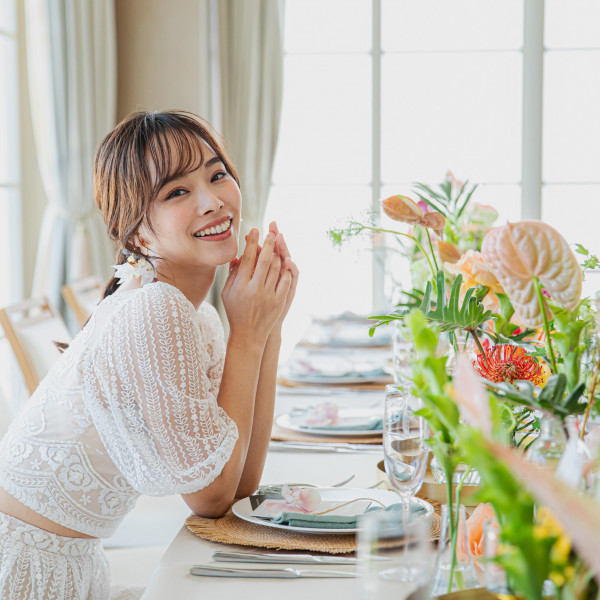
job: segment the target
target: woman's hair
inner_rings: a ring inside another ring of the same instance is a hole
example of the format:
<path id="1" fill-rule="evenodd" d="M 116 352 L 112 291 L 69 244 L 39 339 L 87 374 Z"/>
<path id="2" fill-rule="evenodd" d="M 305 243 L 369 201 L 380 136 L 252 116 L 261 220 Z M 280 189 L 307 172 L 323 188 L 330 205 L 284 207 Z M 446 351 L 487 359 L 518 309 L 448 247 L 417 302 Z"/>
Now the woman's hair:
<path id="1" fill-rule="evenodd" d="M 117 257 L 118 264 L 124 263 L 130 254 L 141 256 L 140 250 L 136 246 L 136 238 L 141 225 L 145 224 L 153 231 L 153 226 L 149 218 L 150 209 L 161 188 L 171 180 L 193 171 L 204 163 L 204 151 L 201 141 L 205 142 L 222 161 L 227 171 L 239 185 L 239 178 L 223 144 L 206 121 L 192 113 L 184 111 L 166 111 L 162 112 L 136 112 L 127 116 L 104 138 L 97 150 L 94 163 L 94 193 L 95 203 L 101 211 L 110 237 L 120 245 Z M 113 277 L 106 287 L 104 297 L 113 293 L 118 288 L 118 280 Z"/>

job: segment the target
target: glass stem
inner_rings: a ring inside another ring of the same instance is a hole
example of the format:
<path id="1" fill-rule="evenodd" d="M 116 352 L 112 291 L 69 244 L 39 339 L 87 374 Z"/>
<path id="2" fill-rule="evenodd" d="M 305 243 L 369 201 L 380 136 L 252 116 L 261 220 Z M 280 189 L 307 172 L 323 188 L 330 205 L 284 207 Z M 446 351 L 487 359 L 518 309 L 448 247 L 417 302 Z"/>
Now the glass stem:
<path id="1" fill-rule="evenodd" d="M 405 564 L 408 559 L 408 547 L 407 528 L 409 520 L 410 512 L 410 498 L 403 495 L 402 498 L 402 528 L 405 539 L 403 554 Z"/>

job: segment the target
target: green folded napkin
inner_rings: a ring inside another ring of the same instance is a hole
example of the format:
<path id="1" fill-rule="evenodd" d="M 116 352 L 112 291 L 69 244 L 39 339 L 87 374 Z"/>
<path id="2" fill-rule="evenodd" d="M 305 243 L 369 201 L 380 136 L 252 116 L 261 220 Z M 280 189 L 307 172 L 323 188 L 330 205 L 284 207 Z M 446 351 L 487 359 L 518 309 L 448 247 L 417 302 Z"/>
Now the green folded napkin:
<path id="1" fill-rule="evenodd" d="M 366 422 L 353 425 L 345 424 L 342 422 L 337 424 L 320 426 L 316 425 L 304 425 L 300 427 L 313 430 L 333 431 L 337 430 L 360 431 L 382 431 L 383 427 L 383 422 L 381 418 L 375 417 Z"/>
<path id="2" fill-rule="evenodd" d="M 398 503 L 387 506 L 384 510 L 378 506 L 369 508 L 363 513 L 349 516 L 330 514 L 318 515 L 293 512 L 283 512 L 277 517 L 270 520 L 274 523 L 297 527 L 301 527 L 327 529 L 356 529 L 358 520 L 365 514 L 376 511 L 395 512 L 401 513 L 402 509 L 402 503 Z M 410 505 L 411 515 L 411 519 L 420 516 L 426 512 L 426 508 L 419 504 L 414 503 Z"/>

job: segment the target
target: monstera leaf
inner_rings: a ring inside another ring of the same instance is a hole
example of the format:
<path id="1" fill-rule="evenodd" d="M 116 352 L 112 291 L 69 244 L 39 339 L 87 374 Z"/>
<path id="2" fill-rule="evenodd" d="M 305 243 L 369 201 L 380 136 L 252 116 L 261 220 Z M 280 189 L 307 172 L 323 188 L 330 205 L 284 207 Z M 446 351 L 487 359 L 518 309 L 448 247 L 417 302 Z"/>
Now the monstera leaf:
<path id="1" fill-rule="evenodd" d="M 536 328 L 544 323 L 539 300 L 536 293 L 535 280 L 538 279 L 555 303 L 568 310 L 573 310 L 579 302 L 582 286 L 582 271 L 572 250 L 558 231 L 544 223 L 536 221 L 524 221 L 513 224 L 509 223 L 504 226 L 492 229 L 483 240 L 482 253 L 487 264 L 502 285 L 515 309 L 525 324 Z"/>
<path id="2" fill-rule="evenodd" d="M 462 282 L 462 275 L 457 276 L 452 286 L 449 298 L 446 297 L 446 284 L 443 271 L 438 271 L 436 279 L 437 293 L 436 302 L 432 305 L 432 294 L 433 286 L 428 280 L 422 300 L 417 307 L 425 316 L 428 321 L 437 324 L 441 331 L 453 332 L 458 329 L 474 331 L 492 317 L 492 312 L 485 309 L 477 294 L 480 290 L 476 287 L 467 290 L 461 303 L 460 299 L 460 290 Z M 379 315 L 370 317 L 370 319 L 377 319 L 378 323 L 370 330 L 372 336 L 375 328 L 383 324 L 387 324 L 394 320 L 401 320 L 406 316 L 406 312 L 396 312 L 388 315 Z"/>

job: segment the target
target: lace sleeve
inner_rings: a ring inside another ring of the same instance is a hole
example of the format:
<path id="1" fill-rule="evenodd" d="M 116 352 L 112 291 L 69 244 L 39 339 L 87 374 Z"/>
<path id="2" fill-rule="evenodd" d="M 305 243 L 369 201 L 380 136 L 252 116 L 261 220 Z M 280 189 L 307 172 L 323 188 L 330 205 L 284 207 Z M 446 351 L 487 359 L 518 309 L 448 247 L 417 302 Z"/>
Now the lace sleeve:
<path id="1" fill-rule="evenodd" d="M 111 459 L 133 487 L 140 493 L 151 495 L 194 492 L 210 484 L 219 474 L 231 455 L 238 436 L 236 425 L 216 403 L 217 386 L 207 372 L 212 360 L 207 348 L 212 346 L 211 341 L 204 339 L 192 306 L 179 291 L 167 291 L 166 286 L 150 285 L 132 295 L 115 312 L 89 356 L 83 363 L 84 397 L 94 423 Z"/>

